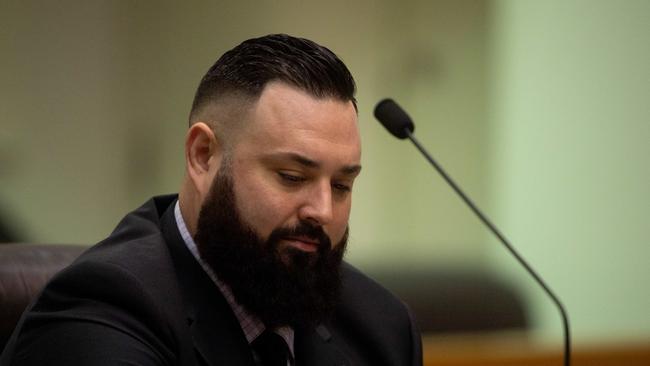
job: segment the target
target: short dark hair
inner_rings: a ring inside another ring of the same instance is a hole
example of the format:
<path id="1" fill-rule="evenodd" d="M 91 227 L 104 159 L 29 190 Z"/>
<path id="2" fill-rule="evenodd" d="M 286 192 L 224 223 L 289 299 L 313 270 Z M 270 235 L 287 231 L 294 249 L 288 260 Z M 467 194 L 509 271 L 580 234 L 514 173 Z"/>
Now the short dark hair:
<path id="1" fill-rule="evenodd" d="M 284 34 L 273 34 L 247 40 L 221 56 L 203 77 L 197 89 L 192 106 L 190 119 L 204 106 L 220 97 L 228 95 L 238 95 L 253 99 L 259 98 L 265 86 L 271 81 L 281 81 L 305 91 L 318 98 L 330 97 L 344 101 L 351 101 L 356 109 L 355 93 L 356 89 L 354 79 L 345 64 L 329 49 L 307 39 L 294 37 Z"/>

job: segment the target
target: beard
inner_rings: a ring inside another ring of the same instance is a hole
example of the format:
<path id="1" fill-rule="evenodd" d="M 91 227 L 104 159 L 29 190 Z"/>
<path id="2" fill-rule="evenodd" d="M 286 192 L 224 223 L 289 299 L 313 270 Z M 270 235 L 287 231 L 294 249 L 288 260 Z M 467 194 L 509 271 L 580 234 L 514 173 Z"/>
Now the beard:
<path id="1" fill-rule="evenodd" d="M 297 328 L 312 328 L 331 316 L 339 299 L 341 283 L 340 276 L 340 267 L 347 243 L 348 229 L 338 244 L 332 247 L 330 239 L 321 226 L 302 220 L 294 227 L 279 227 L 273 230 L 265 241 L 248 225 L 244 223 L 237 207 L 232 178 L 226 163 L 218 172 L 199 214 L 195 239 L 202 259 L 209 265 L 219 278 L 229 286 L 236 301 L 257 317 L 269 328 L 288 325 Z M 311 253 L 287 246 L 279 246 L 284 238 L 305 236 L 318 243 L 317 251 Z"/>

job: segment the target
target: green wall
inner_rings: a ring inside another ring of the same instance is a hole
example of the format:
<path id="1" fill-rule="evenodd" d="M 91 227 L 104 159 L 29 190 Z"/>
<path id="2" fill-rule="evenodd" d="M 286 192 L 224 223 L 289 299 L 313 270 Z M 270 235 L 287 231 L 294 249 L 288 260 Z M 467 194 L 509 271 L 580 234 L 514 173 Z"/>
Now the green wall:
<path id="1" fill-rule="evenodd" d="M 490 70 L 490 200 L 496 221 L 563 299 L 570 313 L 576 342 L 641 340 L 650 341 L 650 171 L 650 20 L 650 1 L 496 1 L 491 9 Z M 557 340 L 561 331 L 559 316 L 554 307 L 496 245 L 490 245 L 492 267 L 517 283 L 529 296 L 541 338 Z"/>

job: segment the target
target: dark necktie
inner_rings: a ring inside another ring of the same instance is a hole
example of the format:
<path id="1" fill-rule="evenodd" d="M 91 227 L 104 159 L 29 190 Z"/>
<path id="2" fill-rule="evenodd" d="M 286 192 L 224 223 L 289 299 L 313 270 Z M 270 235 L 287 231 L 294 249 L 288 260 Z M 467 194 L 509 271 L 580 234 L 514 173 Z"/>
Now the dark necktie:
<path id="1" fill-rule="evenodd" d="M 288 355 L 289 351 L 288 347 L 284 339 L 279 335 L 269 330 L 266 330 L 252 342 L 253 348 L 257 354 L 263 366 L 287 366 Z"/>

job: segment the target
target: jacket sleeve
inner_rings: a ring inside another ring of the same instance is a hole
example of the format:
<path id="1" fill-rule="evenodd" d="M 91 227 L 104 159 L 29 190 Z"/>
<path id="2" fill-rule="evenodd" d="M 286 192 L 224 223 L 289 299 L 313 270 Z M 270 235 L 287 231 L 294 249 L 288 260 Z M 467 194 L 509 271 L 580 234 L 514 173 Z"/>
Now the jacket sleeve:
<path id="1" fill-rule="evenodd" d="M 407 310 L 409 317 L 410 321 L 411 337 L 411 352 L 412 366 L 422 366 L 423 364 L 422 344 L 420 331 L 417 327 L 415 319 L 411 311 L 407 306 Z"/>

